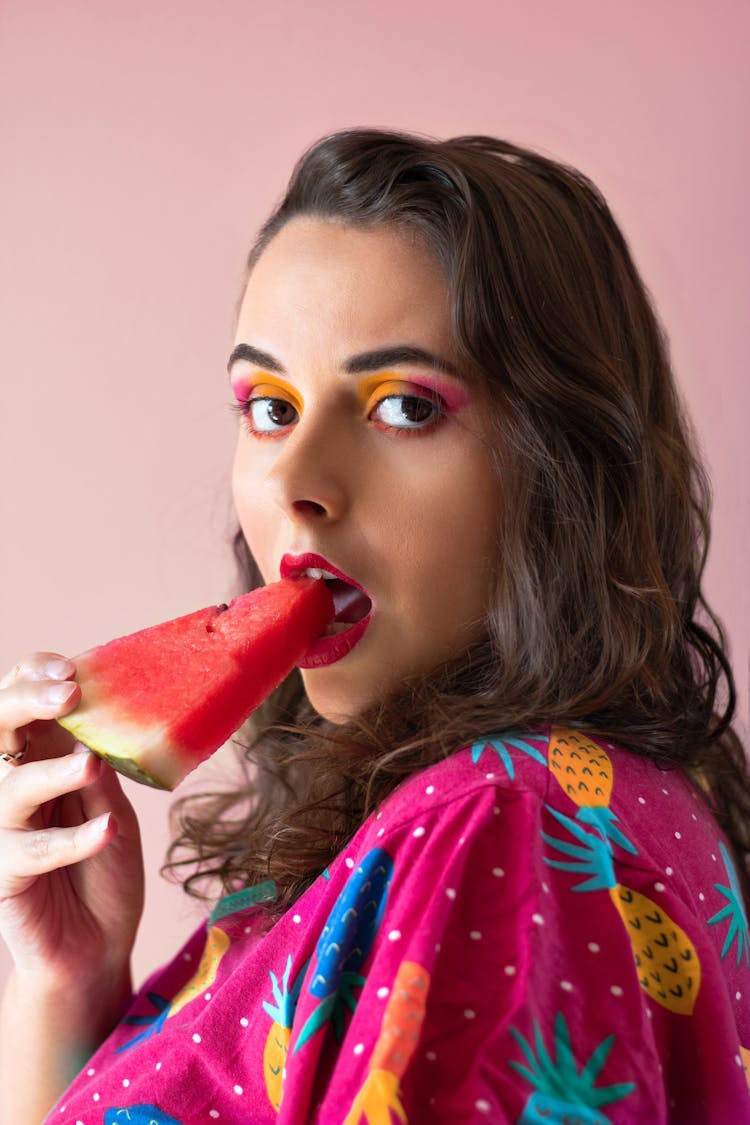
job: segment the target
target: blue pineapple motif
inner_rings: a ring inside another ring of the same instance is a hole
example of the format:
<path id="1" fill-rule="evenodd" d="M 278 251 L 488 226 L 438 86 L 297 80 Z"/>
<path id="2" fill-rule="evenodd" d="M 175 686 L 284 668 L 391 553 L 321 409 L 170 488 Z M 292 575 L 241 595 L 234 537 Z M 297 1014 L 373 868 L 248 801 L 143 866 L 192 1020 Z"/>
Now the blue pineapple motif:
<path id="1" fill-rule="evenodd" d="M 343 1036 L 344 1008 L 355 1010 L 357 1002 L 352 989 L 365 985 L 365 978 L 359 971 L 369 954 L 382 918 L 393 870 L 393 860 L 383 848 L 374 848 L 367 854 L 348 879 L 332 910 L 316 947 L 316 962 L 308 992 L 322 1001 L 310 1015 L 301 1031 L 294 1048 L 295 1053 L 331 1017 L 339 1042 Z"/>

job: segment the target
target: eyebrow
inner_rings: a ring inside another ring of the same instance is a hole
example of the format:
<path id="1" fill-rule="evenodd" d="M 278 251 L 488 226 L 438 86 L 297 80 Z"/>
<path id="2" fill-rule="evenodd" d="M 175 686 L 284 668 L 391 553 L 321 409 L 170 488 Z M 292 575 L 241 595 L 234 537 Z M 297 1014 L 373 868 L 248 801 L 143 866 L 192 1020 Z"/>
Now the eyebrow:
<path id="1" fill-rule="evenodd" d="M 410 345 L 398 345 L 371 350 L 352 356 L 344 364 L 344 370 L 349 374 L 373 372 L 401 364 L 416 364 L 445 372 L 458 378 L 458 372 L 455 366 L 447 360 L 424 349 Z M 247 344 L 241 343 L 234 348 L 229 358 L 227 367 L 229 371 L 237 360 L 245 360 L 255 365 L 280 374 L 287 374 L 281 363 L 268 353 Z"/>

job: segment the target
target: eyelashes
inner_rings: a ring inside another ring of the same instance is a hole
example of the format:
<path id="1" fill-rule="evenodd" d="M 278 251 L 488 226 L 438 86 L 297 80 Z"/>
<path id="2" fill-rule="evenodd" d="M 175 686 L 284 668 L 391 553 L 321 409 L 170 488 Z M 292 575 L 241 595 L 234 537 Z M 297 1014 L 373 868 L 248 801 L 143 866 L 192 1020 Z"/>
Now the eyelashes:
<path id="1" fill-rule="evenodd" d="M 443 422 L 450 411 L 442 397 L 430 388 L 406 381 L 382 380 L 376 389 L 360 397 L 363 416 L 378 429 L 396 436 L 418 436 L 431 432 Z M 284 437 L 302 416 L 303 404 L 296 394 L 287 396 L 286 390 L 274 385 L 258 384 L 254 387 L 236 388 L 236 401 L 230 403 L 230 410 L 242 417 L 250 434 L 257 439 Z"/>

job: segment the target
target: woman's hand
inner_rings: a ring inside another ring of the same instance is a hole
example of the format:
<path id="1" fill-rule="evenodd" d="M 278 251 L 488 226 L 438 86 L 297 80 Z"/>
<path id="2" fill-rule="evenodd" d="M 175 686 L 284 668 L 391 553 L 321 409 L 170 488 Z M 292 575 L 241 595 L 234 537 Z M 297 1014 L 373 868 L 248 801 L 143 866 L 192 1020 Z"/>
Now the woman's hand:
<path id="1" fill-rule="evenodd" d="M 123 980 L 143 907 L 143 864 L 137 819 L 114 771 L 52 720 L 73 710 L 80 700 L 80 687 L 74 682 L 75 664 L 56 654 L 36 653 L 23 661 L 0 682 L 0 754 L 13 755 L 26 748 L 24 756 L 14 762 L 0 761 L 0 933 L 12 952 L 17 975 L 38 980 L 43 988 L 54 989 L 93 980 Z"/>

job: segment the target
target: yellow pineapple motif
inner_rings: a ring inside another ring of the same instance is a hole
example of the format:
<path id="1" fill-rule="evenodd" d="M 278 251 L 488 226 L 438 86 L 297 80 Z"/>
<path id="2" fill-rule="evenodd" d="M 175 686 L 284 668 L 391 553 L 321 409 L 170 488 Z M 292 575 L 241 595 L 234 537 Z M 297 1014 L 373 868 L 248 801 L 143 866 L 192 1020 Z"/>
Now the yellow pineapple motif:
<path id="1" fill-rule="evenodd" d="M 430 982 L 429 973 L 417 962 L 405 961 L 400 964 L 382 1020 L 380 1033 L 369 1063 L 368 1074 L 347 1115 L 343 1125 L 358 1125 L 363 1115 L 368 1125 L 391 1125 L 391 1111 L 406 1125 L 407 1117 L 400 1099 L 399 1084 L 419 1041 Z"/>
<path id="2" fill-rule="evenodd" d="M 270 1102 L 276 1112 L 280 1109 L 294 1014 L 308 962 L 303 966 L 290 991 L 289 980 L 293 958 L 289 954 L 280 986 L 277 977 L 273 972 L 269 972 L 273 993 L 274 1003 L 263 1001 L 263 1008 L 274 1021 L 269 1029 L 264 1047 L 263 1064 L 266 1091 Z"/>
<path id="3" fill-rule="evenodd" d="M 700 988 L 701 968 L 697 950 L 688 936 L 656 902 L 641 893 L 618 883 L 615 874 L 609 840 L 598 833 L 588 831 L 578 822 L 548 806 L 548 810 L 576 841 L 560 840 L 543 833 L 544 842 L 571 859 L 564 861 L 545 857 L 545 862 L 551 867 L 590 876 L 572 889 L 583 892 L 607 889 L 614 904 L 623 921 L 632 947 L 642 989 L 656 1002 L 674 1013 L 688 1015 L 692 1013 Z"/>
<path id="4" fill-rule="evenodd" d="M 740 1055 L 742 1062 L 746 1080 L 750 1090 L 750 1048 L 746 1048 L 740 1045 Z"/>
<path id="5" fill-rule="evenodd" d="M 230 945 L 230 940 L 226 932 L 216 926 L 212 926 L 208 931 L 206 943 L 198 968 L 193 976 L 176 995 L 169 1006 L 169 1018 L 177 1013 L 198 995 L 206 991 L 215 981 L 220 963 Z"/>
<path id="6" fill-rule="evenodd" d="M 605 839 L 611 840 L 632 854 L 636 854 L 636 849 L 616 826 L 617 818 L 609 807 L 614 783 L 614 771 L 609 757 L 604 749 L 580 732 L 565 728 L 552 728 L 549 741 L 548 762 L 549 769 L 563 790 L 579 808 L 577 820 L 594 826 Z"/>
<path id="7" fill-rule="evenodd" d="M 691 1015 L 694 1007 L 701 981 L 701 968 L 696 950 L 686 933 L 659 907 L 645 895 L 620 885 L 610 889 L 610 896 L 622 918 L 631 940 L 641 986 L 648 995 L 666 1008 L 679 1014 Z"/>

